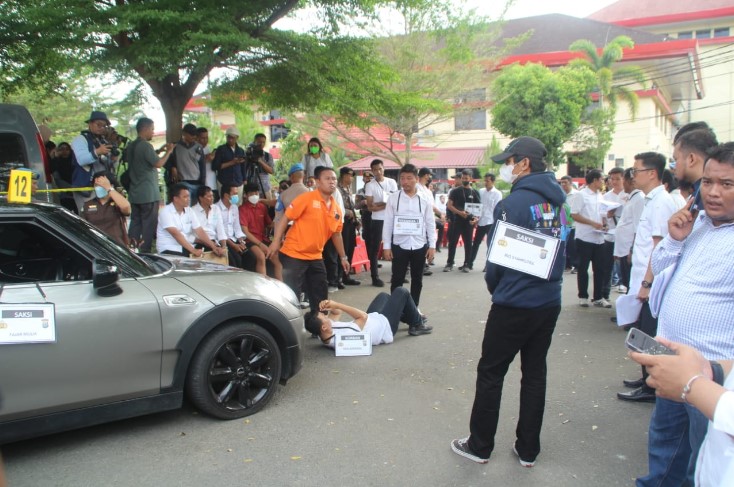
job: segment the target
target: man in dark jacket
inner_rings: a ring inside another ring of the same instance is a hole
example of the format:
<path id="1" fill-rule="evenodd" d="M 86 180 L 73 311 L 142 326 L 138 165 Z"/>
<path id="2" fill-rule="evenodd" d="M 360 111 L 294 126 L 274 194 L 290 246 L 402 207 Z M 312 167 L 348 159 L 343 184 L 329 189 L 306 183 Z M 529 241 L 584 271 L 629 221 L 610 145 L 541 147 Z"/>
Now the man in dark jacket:
<path id="1" fill-rule="evenodd" d="M 519 417 L 513 449 L 523 467 L 532 467 L 540 450 L 539 438 L 544 411 L 546 384 L 546 357 L 561 308 L 561 291 L 564 266 L 564 245 L 561 241 L 549 278 L 545 279 L 488 262 L 485 277 L 493 302 L 486 324 L 481 357 L 477 369 L 476 393 L 470 421 L 470 437 L 453 440 L 451 444 L 453 452 L 479 463 L 487 463 L 495 445 L 494 438 L 498 422 L 503 379 L 516 354 L 520 352 L 522 374 Z M 497 224 L 502 221 L 553 237 L 561 237 L 565 195 L 552 173 L 546 171 L 546 149 L 539 140 L 529 137 L 521 137 L 512 141 L 502 153 L 491 158 L 496 162 L 503 163 L 500 174 L 503 179 L 513 185 L 511 194 L 497 205 L 493 215 Z"/>

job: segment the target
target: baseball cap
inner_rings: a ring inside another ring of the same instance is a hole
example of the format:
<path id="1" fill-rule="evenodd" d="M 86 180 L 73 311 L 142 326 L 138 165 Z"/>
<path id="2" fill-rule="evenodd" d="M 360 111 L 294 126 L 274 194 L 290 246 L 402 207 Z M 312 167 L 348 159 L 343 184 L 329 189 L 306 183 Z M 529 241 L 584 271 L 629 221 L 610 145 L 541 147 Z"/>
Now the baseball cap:
<path id="1" fill-rule="evenodd" d="M 235 127 L 230 127 L 226 130 L 225 135 L 227 136 L 231 136 L 240 137 L 240 133 L 238 129 Z"/>
<path id="2" fill-rule="evenodd" d="M 424 167 L 419 170 L 418 175 L 420 177 L 427 175 L 433 175 L 433 172 L 428 168 Z"/>
<path id="3" fill-rule="evenodd" d="M 300 171 L 304 171 L 304 166 L 300 163 L 294 163 L 290 168 L 288 172 L 288 176 L 289 176 L 296 172 Z"/>
<path id="4" fill-rule="evenodd" d="M 527 157 L 531 159 L 541 160 L 547 155 L 547 151 L 543 143 L 539 140 L 535 138 L 527 136 L 522 136 L 511 141 L 502 153 L 492 156 L 491 159 L 496 163 L 501 163 L 513 156 L 520 156 Z"/>

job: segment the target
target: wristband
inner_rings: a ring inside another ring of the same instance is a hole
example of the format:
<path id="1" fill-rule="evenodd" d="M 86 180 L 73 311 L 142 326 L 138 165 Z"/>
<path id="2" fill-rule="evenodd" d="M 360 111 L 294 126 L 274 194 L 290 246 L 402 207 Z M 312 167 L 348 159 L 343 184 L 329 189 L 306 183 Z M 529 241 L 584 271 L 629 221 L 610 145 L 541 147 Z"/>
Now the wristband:
<path id="1" fill-rule="evenodd" d="M 712 367 L 713 376 L 712 380 L 719 385 L 723 386 L 724 382 L 724 373 L 723 368 L 720 363 L 714 361 L 710 361 L 711 369 Z"/>
<path id="2" fill-rule="evenodd" d="M 680 397 L 686 404 L 690 404 L 687 399 L 687 395 L 691 392 L 691 387 L 695 381 L 701 378 L 705 378 L 705 374 L 697 374 L 689 379 L 687 383 L 684 387 Z"/>

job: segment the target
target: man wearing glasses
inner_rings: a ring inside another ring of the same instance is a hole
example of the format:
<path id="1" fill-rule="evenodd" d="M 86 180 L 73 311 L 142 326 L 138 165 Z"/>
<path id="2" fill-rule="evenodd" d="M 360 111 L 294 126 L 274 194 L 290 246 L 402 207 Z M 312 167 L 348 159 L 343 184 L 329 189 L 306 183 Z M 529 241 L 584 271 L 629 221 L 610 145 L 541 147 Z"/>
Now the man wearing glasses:
<path id="1" fill-rule="evenodd" d="M 638 224 L 632 250 L 632 264 L 628 294 L 635 295 L 642 303 L 638 328 L 654 338 L 657 332 L 657 319 L 651 315 L 648 300 L 653 280 L 653 272 L 649 261 L 654 249 L 662 239 L 668 235 L 668 220 L 678 209 L 674 199 L 665 189 L 662 183 L 662 177 L 666 162 L 665 156 L 654 152 L 646 152 L 636 155 L 632 172 L 635 187 L 645 194 L 645 205 Z M 647 375 L 643 366 L 641 381 L 627 381 L 625 385 L 640 385 L 630 391 L 616 394 L 619 399 L 640 402 L 655 402 L 655 391 L 645 383 Z"/>

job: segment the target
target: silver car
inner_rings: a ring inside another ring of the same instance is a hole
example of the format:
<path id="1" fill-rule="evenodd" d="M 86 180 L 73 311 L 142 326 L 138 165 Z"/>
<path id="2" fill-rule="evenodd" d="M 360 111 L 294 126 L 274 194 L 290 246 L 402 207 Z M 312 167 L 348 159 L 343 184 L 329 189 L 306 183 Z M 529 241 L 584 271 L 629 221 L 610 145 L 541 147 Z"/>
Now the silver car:
<path id="1" fill-rule="evenodd" d="M 185 394 L 198 409 L 223 420 L 254 414 L 267 404 L 278 386 L 297 373 L 302 365 L 303 318 L 296 295 L 284 284 L 253 273 L 188 259 L 171 259 L 150 255 L 137 255 L 120 246 L 85 221 L 55 205 L 39 203 L 24 205 L 0 204 L 0 392 L 4 398 L 0 413 L 0 444 L 32 437 L 180 407 Z"/>

